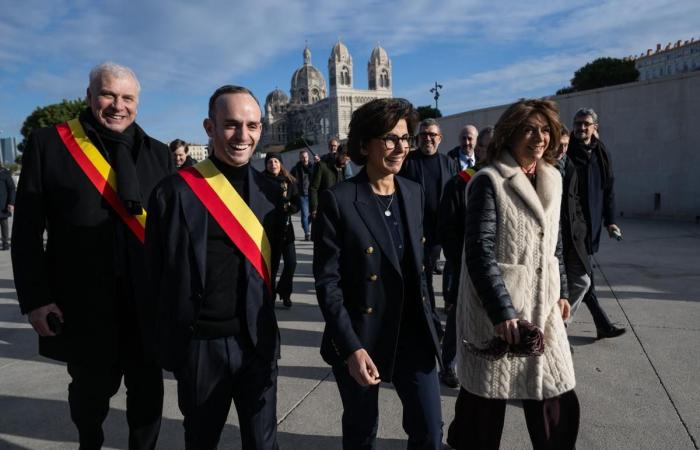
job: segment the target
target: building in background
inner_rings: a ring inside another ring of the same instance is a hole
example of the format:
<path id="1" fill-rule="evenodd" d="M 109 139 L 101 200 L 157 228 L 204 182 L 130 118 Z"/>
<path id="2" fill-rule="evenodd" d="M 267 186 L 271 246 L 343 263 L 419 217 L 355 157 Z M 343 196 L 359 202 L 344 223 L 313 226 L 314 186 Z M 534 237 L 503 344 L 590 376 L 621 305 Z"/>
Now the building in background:
<path id="1" fill-rule="evenodd" d="M 362 105 L 374 99 L 392 97 L 392 73 L 391 62 L 386 51 L 378 44 L 372 51 L 367 65 L 368 77 L 368 90 L 354 89 L 353 59 L 343 42 L 338 41 L 332 49 L 328 62 L 329 89 L 327 91 L 324 76 L 311 62 L 311 52 L 307 45 L 303 52 L 303 65 L 292 74 L 290 91 L 291 97 L 287 96 L 281 89 L 275 89 L 266 97 L 264 111 L 262 147 L 267 148 L 283 147 L 288 142 L 301 137 L 317 143 L 326 141 L 332 137 L 346 138 L 352 113 Z"/>
<path id="2" fill-rule="evenodd" d="M 192 158 L 199 162 L 209 157 L 208 149 L 208 145 L 188 143 L 188 155 Z"/>
<path id="3" fill-rule="evenodd" d="M 0 162 L 5 165 L 15 163 L 18 154 L 17 150 L 16 141 L 14 137 L 7 137 L 5 138 L 0 138 Z"/>
<path id="4" fill-rule="evenodd" d="M 656 44 L 656 50 L 649 49 L 644 53 L 638 56 L 631 56 L 625 59 L 635 61 L 635 68 L 640 72 L 639 81 L 643 81 L 687 72 L 691 71 L 700 70 L 700 41 L 694 38 L 684 41 L 679 40 L 674 43 L 669 43 L 664 47 L 660 44 Z"/>

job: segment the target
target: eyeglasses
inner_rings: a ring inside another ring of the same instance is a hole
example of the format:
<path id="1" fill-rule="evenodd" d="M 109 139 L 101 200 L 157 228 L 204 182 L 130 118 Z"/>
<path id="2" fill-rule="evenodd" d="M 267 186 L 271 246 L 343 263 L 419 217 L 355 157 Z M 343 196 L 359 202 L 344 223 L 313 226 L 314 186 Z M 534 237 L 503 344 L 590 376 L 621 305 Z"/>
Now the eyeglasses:
<path id="1" fill-rule="evenodd" d="M 586 121 L 574 121 L 574 126 L 577 127 L 583 126 L 584 128 L 588 128 L 594 125 L 595 125 L 595 123 Z"/>
<path id="2" fill-rule="evenodd" d="M 399 145 L 405 148 L 413 145 L 414 141 L 414 136 L 408 135 L 399 136 L 392 134 L 388 134 L 388 135 L 376 138 L 383 142 L 386 150 L 393 150 Z"/>
<path id="3" fill-rule="evenodd" d="M 427 138 L 434 139 L 442 135 L 440 133 L 428 132 L 422 131 L 424 132 L 419 132 L 419 136 L 424 139 Z"/>

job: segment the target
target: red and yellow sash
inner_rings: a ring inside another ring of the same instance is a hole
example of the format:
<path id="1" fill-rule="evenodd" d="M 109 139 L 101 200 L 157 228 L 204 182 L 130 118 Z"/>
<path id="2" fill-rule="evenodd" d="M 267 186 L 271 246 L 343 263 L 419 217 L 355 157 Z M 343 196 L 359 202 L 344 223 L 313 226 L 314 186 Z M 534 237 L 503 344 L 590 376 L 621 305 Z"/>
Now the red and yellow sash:
<path id="1" fill-rule="evenodd" d="M 459 172 L 458 175 L 465 183 L 469 182 L 476 172 L 477 171 L 473 168 L 465 168 L 465 169 Z"/>
<path id="2" fill-rule="evenodd" d="M 101 195 L 143 244 L 145 237 L 146 211 L 142 209 L 141 215 L 132 215 L 127 211 L 117 193 L 116 173 L 103 156 L 87 136 L 78 119 L 74 119 L 56 126 L 58 133 L 64 144 L 79 166 Z"/>
<path id="3" fill-rule="evenodd" d="M 268 237 L 261 223 L 247 204 L 211 160 L 206 159 L 193 166 L 181 170 L 177 173 L 182 177 L 238 249 L 242 252 L 264 281 L 268 288 L 272 293 L 271 272 L 271 249 Z"/>

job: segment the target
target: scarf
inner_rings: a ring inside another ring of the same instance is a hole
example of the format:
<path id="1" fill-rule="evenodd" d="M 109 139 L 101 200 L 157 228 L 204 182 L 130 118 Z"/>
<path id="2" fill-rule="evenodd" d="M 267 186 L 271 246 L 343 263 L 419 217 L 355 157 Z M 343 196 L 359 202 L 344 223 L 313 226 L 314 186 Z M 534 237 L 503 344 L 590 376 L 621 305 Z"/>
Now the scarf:
<path id="1" fill-rule="evenodd" d="M 89 108 L 81 112 L 79 118 L 88 132 L 92 131 L 98 138 L 101 149 L 105 152 L 105 156 L 115 170 L 117 179 L 117 193 L 129 213 L 135 215 L 141 214 L 142 208 L 142 201 L 135 163 L 140 149 L 143 144 L 145 133 L 134 122 L 121 133 L 110 130 L 98 122 Z"/>

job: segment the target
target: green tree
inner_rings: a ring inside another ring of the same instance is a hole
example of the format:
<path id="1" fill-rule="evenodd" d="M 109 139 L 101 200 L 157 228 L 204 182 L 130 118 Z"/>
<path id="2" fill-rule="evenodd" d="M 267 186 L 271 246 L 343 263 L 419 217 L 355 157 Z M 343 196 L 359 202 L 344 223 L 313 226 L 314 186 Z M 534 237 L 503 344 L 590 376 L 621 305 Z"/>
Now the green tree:
<path id="1" fill-rule="evenodd" d="M 428 105 L 424 106 L 420 106 L 416 108 L 419 115 L 419 118 L 421 121 L 427 118 L 438 118 L 442 117 L 440 110 Z"/>
<path id="2" fill-rule="evenodd" d="M 639 72 L 635 67 L 634 61 L 607 57 L 603 57 L 595 60 L 578 69 L 574 74 L 569 88 L 560 89 L 557 94 L 582 91 L 637 81 L 639 76 Z"/>
<path id="3" fill-rule="evenodd" d="M 29 136 L 31 132 L 37 129 L 58 124 L 77 117 L 79 114 L 87 105 L 84 99 L 79 98 L 74 100 L 67 100 L 65 99 L 58 103 L 36 108 L 25 120 L 21 129 L 21 133 L 24 139 L 18 146 L 18 150 L 22 152 Z"/>

